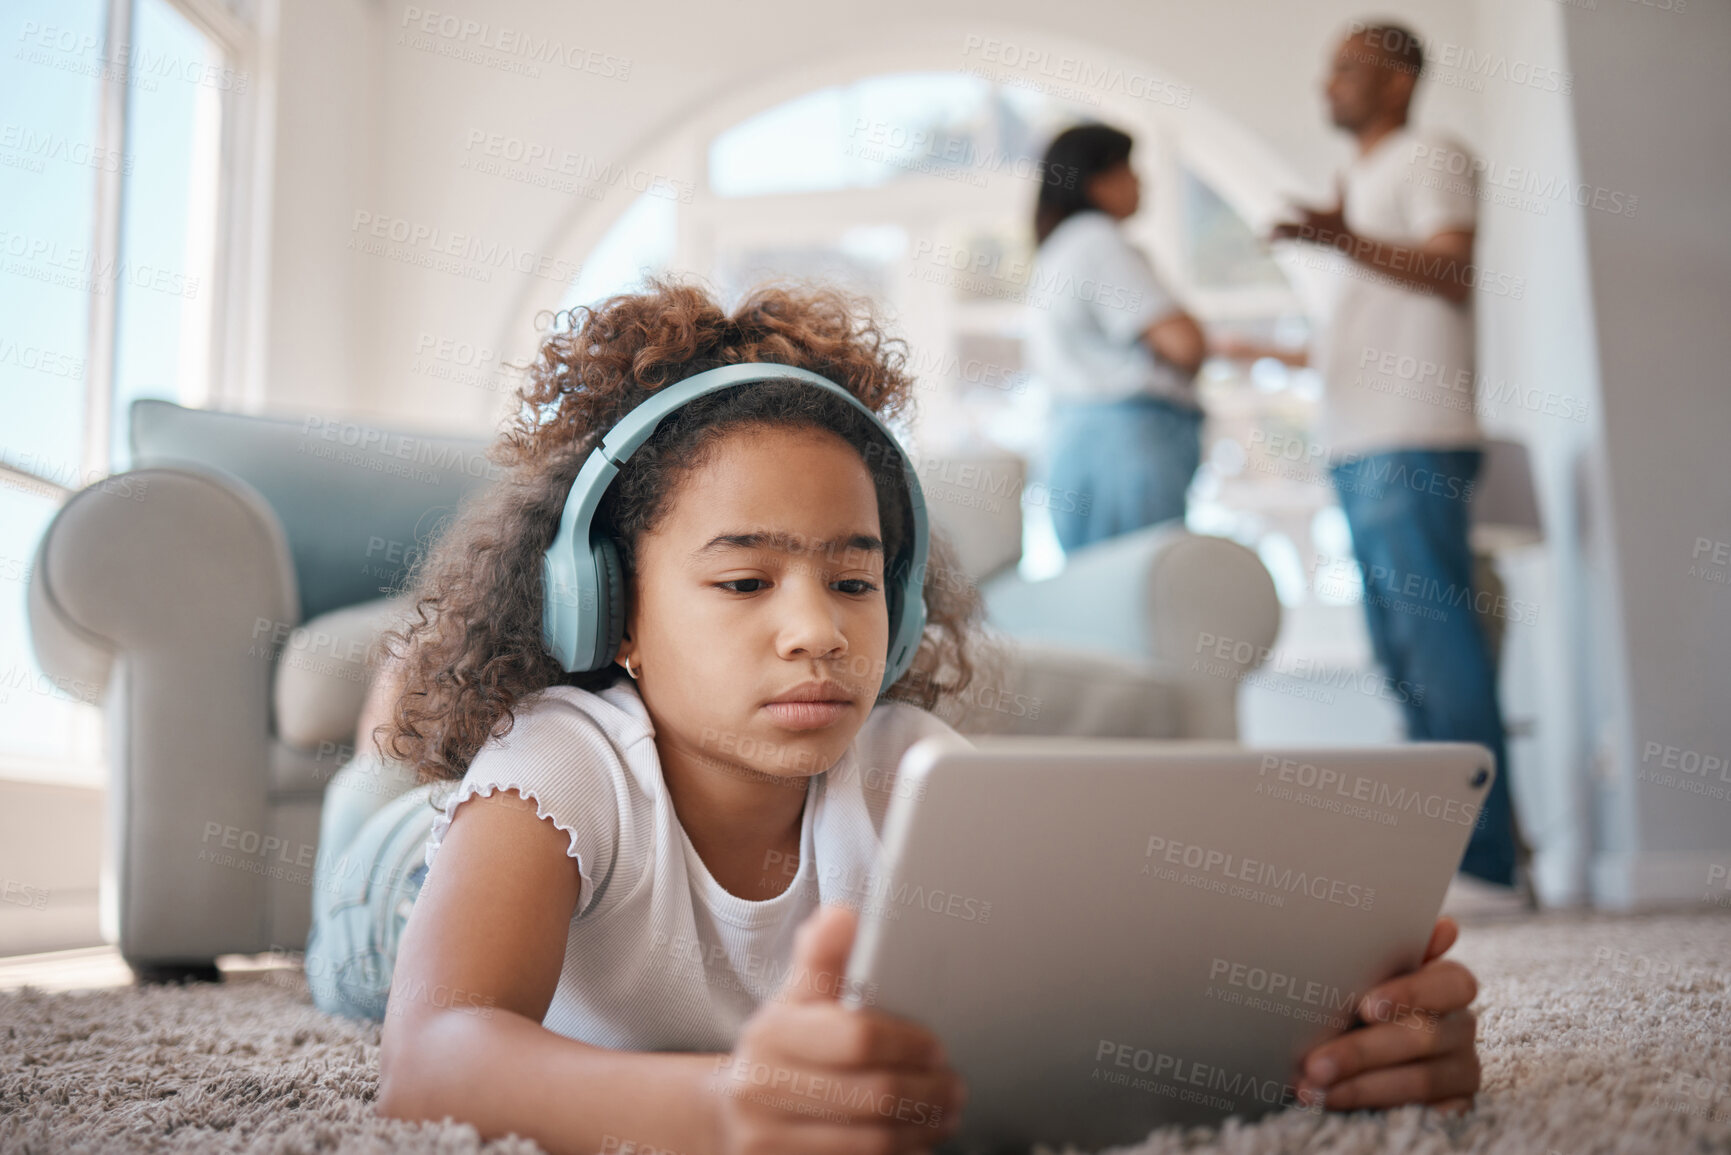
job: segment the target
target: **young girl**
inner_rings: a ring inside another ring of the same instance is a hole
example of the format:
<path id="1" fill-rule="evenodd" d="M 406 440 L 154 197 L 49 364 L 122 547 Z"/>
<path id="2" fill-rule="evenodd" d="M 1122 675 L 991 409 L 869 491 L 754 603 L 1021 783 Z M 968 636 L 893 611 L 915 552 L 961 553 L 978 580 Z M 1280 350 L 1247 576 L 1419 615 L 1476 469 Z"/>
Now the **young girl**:
<path id="1" fill-rule="evenodd" d="M 341 833 L 369 863 L 363 885 L 321 887 L 307 969 L 322 1006 L 378 1014 L 359 994 L 390 973 L 377 1108 L 391 1117 L 465 1120 L 489 1137 L 515 1132 L 554 1152 L 898 1152 L 930 1149 L 952 1133 L 966 1095 L 937 1038 L 917 1024 L 842 1003 L 843 975 L 901 755 L 918 737 L 954 732 L 930 711 L 974 676 L 980 605 L 936 540 L 923 584 L 929 621 L 911 668 L 881 697 L 890 636 L 885 586 L 911 551 L 906 485 L 876 426 L 844 400 L 805 383 L 769 382 L 719 391 L 674 410 L 607 488 L 595 524 L 618 542 L 628 597 L 613 666 L 568 675 L 542 645 L 541 564 L 577 470 L 604 434 L 655 390 L 722 364 L 769 361 L 819 372 L 883 415 L 901 413 L 912 392 L 899 342 L 886 340 L 867 307 L 831 291 L 758 290 L 729 316 L 701 289 L 658 281 L 645 293 L 611 298 L 544 341 L 517 417 L 495 450 L 508 475 L 453 525 L 416 575 L 417 619 L 388 638 L 399 659 L 371 706 L 392 706 L 382 745 L 424 781 Z M 1308 1055 L 1306 1091 L 1327 1084 L 1330 1105 L 1466 1104 L 1478 1086 L 1469 973 L 1436 957 L 1454 938 L 1444 919 L 1421 968 L 1372 992 L 1381 1007 L 1418 1008 L 1330 1041 Z M 424 886 L 406 852 L 418 811 L 429 814 Z"/>

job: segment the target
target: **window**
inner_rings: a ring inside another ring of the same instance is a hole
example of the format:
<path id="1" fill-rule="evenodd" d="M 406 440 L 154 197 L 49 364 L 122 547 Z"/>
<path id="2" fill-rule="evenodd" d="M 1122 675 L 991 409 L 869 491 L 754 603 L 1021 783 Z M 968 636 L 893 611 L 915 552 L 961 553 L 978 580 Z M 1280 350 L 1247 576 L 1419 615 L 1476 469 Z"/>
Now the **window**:
<path id="1" fill-rule="evenodd" d="M 1287 280 L 1258 237 L 1210 185 L 1186 166 L 1181 175 L 1183 201 L 1185 250 L 1192 279 L 1201 288 L 1231 290 L 1265 286 L 1284 288 Z"/>
<path id="2" fill-rule="evenodd" d="M 106 170 L 122 163 L 119 153 L 105 147 L 100 137 L 100 85 L 85 74 L 57 66 L 67 57 L 56 45 L 85 44 L 102 37 L 104 5 L 97 0 L 39 1 L 24 6 L 21 25 L 58 29 L 23 43 L 0 70 L 0 106 L 9 110 L 0 131 L 0 203 L 7 207 L 0 224 L 4 276 L 0 276 L 0 406 L 7 418 L 0 426 L 0 460 L 25 472 L 75 489 L 82 473 L 91 304 L 89 258 L 94 232 L 97 179 Z M 19 550 L 28 539 L 17 535 L 21 526 L 9 520 L 2 525 L 10 548 Z"/>
<path id="3" fill-rule="evenodd" d="M 671 266 L 677 222 L 677 204 L 668 198 L 646 192 L 639 195 L 584 259 L 580 273 L 558 308 L 563 309 L 594 303 L 612 294 L 632 290 L 647 270 L 663 270 Z"/>
<path id="4" fill-rule="evenodd" d="M 994 108 L 990 83 L 970 76 L 938 73 L 871 77 L 846 86 L 821 89 L 776 106 L 716 136 L 709 150 L 709 186 L 716 196 L 739 197 L 876 187 L 921 175 L 965 172 L 992 143 Z"/>
<path id="5" fill-rule="evenodd" d="M 186 76 L 220 77 L 225 60 L 219 46 L 164 0 L 137 0 L 132 43 L 135 57 L 151 71 L 169 71 L 174 78 L 148 86 L 136 83 L 128 91 L 127 167 L 122 204 L 116 304 L 110 463 L 118 471 L 128 463 L 126 416 L 131 400 L 155 396 L 195 407 L 209 402 L 213 345 L 212 313 L 219 188 L 218 158 L 222 112 L 220 83 L 188 82 Z"/>
<path id="6" fill-rule="evenodd" d="M 198 406 L 220 399 L 215 368 L 222 338 L 223 233 L 237 206 L 223 150 L 238 139 L 233 126 L 249 106 L 250 4 L 237 0 L 180 4 L 167 0 L 23 0 L 8 6 L 10 49 L 0 78 L 0 205 L 0 435 L 0 774 L 76 780 L 99 773 L 94 688 L 56 688 L 36 664 L 29 640 L 24 598 L 40 536 L 66 496 L 128 467 L 126 408 L 135 398 L 158 397 Z"/>
<path id="7" fill-rule="evenodd" d="M 965 73 L 902 72 L 870 76 L 804 93 L 737 121 L 690 135 L 685 169 L 708 174 L 685 204 L 643 194 L 598 243 L 562 305 L 581 304 L 636 285 L 645 270 L 679 269 L 705 277 L 729 300 L 762 278 L 778 275 L 827 279 L 874 296 L 909 343 L 910 365 L 919 379 L 922 425 L 949 440 L 984 439 L 1024 456 L 1037 476 L 1049 411 L 1044 392 L 1022 366 L 1025 313 L 1013 270 L 1028 268 L 1034 256 L 1030 222 L 1040 159 L 1052 136 L 1072 123 L 1103 118 L 1133 135 L 1145 206 L 1127 226 L 1175 291 L 1208 327 L 1298 347 L 1309 337 L 1305 306 L 1266 246 L 1212 179 L 1228 156 L 1242 186 L 1244 161 L 1192 125 L 1166 121 L 1156 108 L 1131 121 Z M 1209 412 L 1208 451 L 1192 492 L 1190 526 L 1242 541 L 1265 558 L 1289 606 L 1314 599 L 1308 578 L 1320 549 L 1314 531 L 1332 508 L 1332 493 L 1271 468 L 1258 430 L 1302 439 L 1314 418 L 1320 391 L 1316 374 L 1267 362 L 1248 370 L 1216 360 L 1205 367 L 1201 388 Z M 1025 506 L 1023 574 L 1035 579 L 1062 567 L 1062 556 L 1042 505 Z"/>

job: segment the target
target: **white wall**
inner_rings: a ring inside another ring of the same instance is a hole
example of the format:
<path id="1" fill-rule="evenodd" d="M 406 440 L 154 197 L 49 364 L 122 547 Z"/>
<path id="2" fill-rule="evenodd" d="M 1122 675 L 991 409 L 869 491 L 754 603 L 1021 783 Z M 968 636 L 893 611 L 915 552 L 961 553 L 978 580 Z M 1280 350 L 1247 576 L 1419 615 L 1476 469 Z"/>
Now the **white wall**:
<path id="1" fill-rule="evenodd" d="M 1603 470 L 1607 538 L 1615 579 L 1610 592 L 1626 666 L 1627 707 L 1609 717 L 1603 743 L 1609 758 L 1601 797 L 1604 843 L 1593 874 L 1603 898 L 1618 905 L 1698 900 L 1708 888 L 1710 866 L 1731 863 L 1731 612 L 1725 557 L 1731 542 L 1731 477 L 1726 468 L 1731 422 L 1727 369 L 1731 351 L 1731 231 L 1725 219 L 1731 178 L 1731 125 L 1726 116 L 1731 7 L 1723 3 L 1601 2 L 1596 11 L 1569 12 L 1564 33 L 1579 80 L 1574 107 L 1581 167 L 1593 183 L 1639 196 L 1635 217 L 1585 212 L 1588 266 L 1605 416 Z"/>
<path id="2" fill-rule="evenodd" d="M 1510 737 L 1511 787 L 1524 834 L 1535 849 L 1536 882 L 1547 905 L 1566 905 L 1586 900 L 1593 846 L 1588 777 L 1601 724 L 1615 716 L 1625 697 L 1615 679 L 1622 666 L 1600 651 L 1612 639 L 1594 627 L 1609 620 L 1592 612 L 1593 597 L 1607 585 L 1604 554 L 1591 549 L 1590 524 L 1597 516 L 1578 491 L 1577 476 L 1603 445 L 1603 411 L 1594 352 L 1583 212 L 1571 196 L 1511 196 L 1482 203 L 1476 259 L 1485 268 L 1508 272 L 1525 282 L 1521 299 L 1480 293 L 1475 301 L 1480 373 L 1484 382 L 1508 383 L 1540 399 L 1536 409 L 1501 412 L 1483 421 L 1489 431 L 1518 439 L 1529 445 L 1544 523 L 1545 548 L 1505 561 L 1502 569 L 1511 596 L 1537 608 L 1532 621 L 1508 623 L 1503 693 L 1507 717 L 1535 721 L 1531 738 Z M 1478 151 L 1492 182 L 1512 182 L 1516 195 L 1530 183 L 1540 189 L 1583 184 L 1574 143 L 1571 98 L 1559 91 L 1502 84 L 1487 87 Z M 1560 4 L 1478 0 L 1482 38 L 1512 60 L 1566 68 Z"/>
<path id="3" fill-rule="evenodd" d="M 353 209 L 371 202 L 380 164 L 378 127 L 381 117 L 381 7 L 361 0 L 284 0 L 276 5 L 274 132 L 275 165 L 270 190 L 271 235 L 263 329 L 264 355 L 263 408 L 289 411 L 341 413 L 370 410 L 378 395 L 369 372 L 378 331 L 378 270 L 375 262 L 354 259 L 345 248 Z"/>
<path id="4" fill-rule="evenodd" d="M 94 945 L 99 941 L 99 889 L 106 824 L 103 791 L 89 787 L 0 779 L 0 955 L 31 953 Z"/>

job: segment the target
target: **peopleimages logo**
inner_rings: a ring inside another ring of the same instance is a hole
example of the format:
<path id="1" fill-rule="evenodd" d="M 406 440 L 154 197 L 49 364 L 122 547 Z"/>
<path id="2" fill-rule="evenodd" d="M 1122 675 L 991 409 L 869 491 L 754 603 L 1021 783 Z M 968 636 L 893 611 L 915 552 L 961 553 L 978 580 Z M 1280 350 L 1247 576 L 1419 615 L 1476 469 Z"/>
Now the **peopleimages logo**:
<path id="1" fill-rule="evenodd" d="M 1255 428 L 1250 433 L 1246 444 L 1256 452 L 1257 468 L 1267 472 L 1276 472 L 1280 460 L 1300 466 L 1296 472 L 1281 472 L 1282 476 L 1313 480 L 1320 484 L 1332 484 L 1332 471 L 1341 467 L 1363 463 L 1353 478 L 1342 483 L 1363 492 L 1380 493 L 1384 486 L 1403 487 L 1452 500 L 1471 500 L 1475 482 L 1422 467 L 1411 467 L 1384 454 L 1339 451 L 1301 436 Z"/>
<path id="2" fill-rule="evenodd" d="M 177 81 L 240 95 L 247 93 L 251 74 L 214 63 L 199 52 L 170 51 L 154 44 L 123 41 L 113 43 L 101 32 L 48 25 L 24 20 L 17 38 L 21 46 L 14 54 L 14 59 L 132 86 L 147 92 L 157 91 L 157 80 Z"/>
<path id="3" fill-rule="evenodd" d="M 1581 207 L 1632 217 L 1638 208 L 1638 196 L 1543 173 L 1530 167 L 1510 166 L 1488 158 L 1470 157 L 1458 150 L 1418 144 L 1413 149 L 1413 164 L 1423 163 L 1432 171 L 1462 178 L 1467 192 L 1476 181 L 1491 188 L 1521 193 L 1541 202 L 1567 200 Z"/>
<path id="4" fill-rule="evenodd" d="M 439 54 L 463 59 L 480 49 L 497 53 L 502 61 L 525 67 L 529 76 L 539 77 L 537 64 L 556 64 L 565 68 L 623 82 L 629 79 L 633 60 L 576 44 L 570 44 L 548 35 L 413 6 L 404 7 L 398 42 L 423 50 L 442 44 L 447 49 Z M 416 39 L 404 40 L 405 34 Z"/>
<path id="5" fill-rule="evenodd" d="M 0 126 L 0 147 L 35 161 L 56 160 L 77 167 L 87 167 L 107 172 L 119 172 L 130 176 L 135 158 L 114 150 L 52 132 L 41 132 L 26 126 L 9 122 Z"/>
<path id="6" fill-rule="evenodd" d="M 1175 841 L 1159 835 L 1150 835 L 1146 846 L 1143 873 L 1149 874 L 1155 858 L 1166 864 L 1289 893 L 1302 893 L 1319 900 L 1357 909 L 1371 909 L 1376 890 L 1340 880 L 1200 846 Z"/>
<path id="7" fill-rule="evenodd" d="M 297 446 L 297 452 L 310 452 L 316 448 L 308 442 L 323 441 L 354 450 L 360 462 L 370 462 L 374 468 L 387 459 L 406 461 L 472 477 L 496 480 L 503 475 L 502 467 L 485 456 L 485 451 L 468 452 L 461 447 L 336 419 L 329 420 L 311 414 L 304 419 L 301 442 Z M 439 476 L 421 469 L 422 479 L 437 482 Z"/>
<path id="8" fill-rule="evenodd" d="M 470 262 L 483 281 L 491 278 L 488 269 L 507 268 L 516 272 L 569 284 L 583 271 L 581 263 L 465 233 L 389 215 L 357 210 L 353 214 L 349 247 L 391 256 L 391 252 L 379 246 L 367 247 L 355 242 L 370 239 L 402 246 L 404 251 Z"/>
<path id="9" fill-rule="evenodd" d="M 1331 792 L 1339 797 L 1398 812 L 1414 812 L 1429 818 L 1469 826 L 1476 823 L 1480 807 L 1477 803 L 1407 789 L 1356 773 L 1348 774 L 1336 769 L 1306 761 L 1269 754 L 1263 756 L 1259 773 L 1264 779 L 1272 774 L 1277 782 L 1323 793 Z M 1263 791 L 1260 782 L 1257 793 Z"/>
<path id="10" fill-rule="evenodd" d="M 1222 1093 L 1194 1100 L 1225 1110 L 1236 1109 L 1240 1100 L 1248 1097 L 1269 1105 L 1293 1106 L 1298 1100 L 1296 1087 L 1271 1079 L 1262 1079 L 1222 1067 L 1146 1048 L 1138 1048 L 1132 1043 L 1101 1039 L 1097 1044 L 1095 1063 L 1150 1075 L 1152 1079 Z M 1157 1090 L 1161 1088 L 1127 1082 L 1127 1077 L 1108 1070 L 1103 1077 L 1099 1066 L 1091 1078 L 1144 1090 Z M 1191 1100 L 1197 1092 L 1175 1096 Z M 1319 1109 L 1317 1104 L 1311 1104 L 1312 1110 Z"/>
<path id="11" fill-rule="evenodd" d="M 0 257 L 18 259 L 5 261 L 4 272 L 94 295 L 106 295 L 118 286 L 154 291 L 191 300 L 198 299 L 200 281 L 172 268 L 127 260 L 83 246 L 63 246 L 57 239 L 0 229 Z"/>
<path id="12" fill-rule="evenodd" d="M 1357 992 L 1273 969 L 1255 966 L 1214 956 L 1210 963 L 1208 978 L 1211 983 L 1218 981 L 1255 994 L 1322 1008 L 1330 1012 L 1349 1012 L 1360 999 Z"/>
<path id="13" fill-rule="evenodd" d="M 1363 570 L 1355 558 L 1318 554 L 1311 564 L 1315 589 L 1338 601 L 1365 601 L 1399 612 L 1415 614 L 1437 621 L 1448 620 L 1447 608 L 1466 608 L 1480 615 L 1492 616 L 1516 624 L 1535 625 L 1539 611 L 1537 603 L 1455 583 L 1445 583 L 1421 573 L 1406 572 L 1376 563 Z"/>
<path id="14" fill-rule="evenodd" d="M 983 148 L 971 135 L 947 133 L 922 126 L 912 127 L 867 117 L 856 117 L 845 150 L 848 154 L 910 170 L 956 178 L 984 187 L 986 174 L 1009 172 L 1017 178 L 1073 189 L 1079 172 L 1074 166 L 1048 166 L 1043 159 L 1029 154 L 1008 152 L 996 147 Z"/>
<path id="15" fill-rule="evenodd" d="M 1025 72 L 1037 77 L 1177 108 L 1189 108 L 1193 94 L 1190 86 L 1171 82 L 1133 69 L 1090 61 L 1082 58 L 970 33 L 964 38 L 963 55 L 1014 72 Z"/>
<path id="16" fill-rule="evenodd" d="M 520 166 L 522 173 L 534 173 L 544 177 L 570 177 L 572 182 L 548 184 L 559 192 L 598 191 L 624 184 L 630 190 L 684 203 L 692 203 L 696 183 L 637 167 L 629 167 L 545 142 L 539 142 L 474 127 L 467 132 L 464 148 L 469 155 L 462 166 L 493 175 L 512 176 L 512 170 L 482 163 L 488 161 Z M 542 179 L 529 179 L 526 183 L 543 184 Z"/>
<path id="17" fill-rule="evenodd" d="M 1392 393 L 1442 407 L 1473 411 L 1480 417 L 1497 416 L 1499 412 L 1518 409 L 1584 423 L 1590 415 L 1586 405 L 1576 398 L 1550 390 L 1526 389 L 1503 378 L 1494 380 L 1480 372 L 1367 346 L 1361 353 L 1353 384 L 1377 392 Z"/>
<path id="18" fill-rule="evenodd" d="M 1337 688 L 1374 695 L 1390 702 L 1423 704 L 1426 687 L 1404 681 L 1395 682 L 1379 672 L 1332 665 L 1321 659 L 1277 654 L 1268 646 L 1202 632 L 1198 636 L 1189 672 L 1233 679 L 1249 685 L 1278 685 L 1269 681 L 1263 672 L 1297 680 L 1324 690 Z"/>
<path id="19" fill-rule="evenodd" d="M 1436 41 L 1393 27 L 1373 25 L 1354 20 L 1349 26 L 1349 34 L 1363 37 L 1368 48 L 1392 53 L 1402 52 L 1408 39 L 1421 47 L 1426 58 L 1436 66 L 1438 82 L 1482 92 L 1486 80 L 1505 81 L 1514 85 L 1567 95 L 1573 92 L 1573 76 L 1567 71 L 1508 56 L 1500 52 L 1484 51 L 1452 41 Z M 1390 65 L 1398 69 L 1409 69 L 1405 64 Z"/>

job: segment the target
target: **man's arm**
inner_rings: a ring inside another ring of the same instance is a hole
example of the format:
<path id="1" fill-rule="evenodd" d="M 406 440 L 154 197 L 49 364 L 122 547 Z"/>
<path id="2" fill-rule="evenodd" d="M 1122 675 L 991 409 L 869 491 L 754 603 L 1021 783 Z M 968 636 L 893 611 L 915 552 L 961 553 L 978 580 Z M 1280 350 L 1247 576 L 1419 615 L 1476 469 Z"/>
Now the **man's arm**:
<path id="1" fill-rule="evenodd" d="M 1260 341 L 1231 337 L 1225 337 L 1211 340 L 1208 354 L 1232 360 L 1255 361 L 1270 357 L 1290 367 L 1300 368 L 1309 366 L 1309 354 L 1306 348 L 1290 348 Z"/>
<path id="2" fill-rule="evenodd" d="M 405 1119 L 453 1118 L 473 1124 L 485 1139 L 515 1132 L 555 1153 L 631 1149 L 664 1149 L 697 1155 L 715 1151 L 719 1130 L 718 1097 L 708 1089 L 718 1065 L 715 1055 L 623 1052 L 589 1045 L 559 1035 L 540 1025 L 561 979 L 569 924 L 581 889 L 576 860 L 567 855 L 568 836 L 516 794 L 501 791 L 460 804 L 401 940 L 382 1037 L 378 1113 Z"/>
<path id="3" fill-rule="evenodd" d="M 1420 245 L 1411 246 L 1378 241 L 1356 234 L 1346 224 L 1342 203 L 1331 209 L 1299 208 L 1299 219 L 1276 224 L 1270 234 L 1270 240 L 1297 240 L 1334 248 L 1356 262 L 1423 291 L 1432 292 L 1457 305 L 1466 301 L 1474 288 L 1469 280 L 1475 233 L 1469 227 L 1438 232 Z"/>

